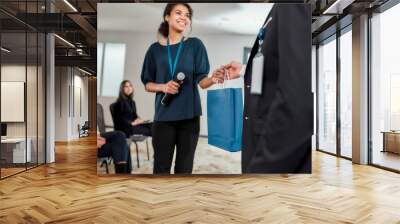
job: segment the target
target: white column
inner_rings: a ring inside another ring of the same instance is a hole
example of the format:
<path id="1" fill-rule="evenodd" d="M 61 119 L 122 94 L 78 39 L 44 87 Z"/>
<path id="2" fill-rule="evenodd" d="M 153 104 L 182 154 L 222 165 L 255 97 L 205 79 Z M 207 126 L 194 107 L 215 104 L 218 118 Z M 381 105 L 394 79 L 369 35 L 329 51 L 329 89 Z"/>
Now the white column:
<path id="1" fill-rule="evenodd" d="M 368 164 L 368 38 L 368 15 L 361 15 L 360 17 L 353 19 L 352 30 L 353 31 L 352 38 L 353 53 L 352 58 L 353 65 L 352 67 L 353 71 L 352 88 L 352 96 L 353 94 L 352 105 L 352 162 L 359 164 Z"/>
<path id="2" fill-rule="evenodd" d="M 47 115 L 46 120 L 46 159 L 46 163 L 50 163 L 55 162 L 55 146 L 54 142 L 55 126 L 55 43 L 53 34 L 47 34 L 46 39 L 46 59 L 47 63 L 46 72 L 46 114 Z"/>

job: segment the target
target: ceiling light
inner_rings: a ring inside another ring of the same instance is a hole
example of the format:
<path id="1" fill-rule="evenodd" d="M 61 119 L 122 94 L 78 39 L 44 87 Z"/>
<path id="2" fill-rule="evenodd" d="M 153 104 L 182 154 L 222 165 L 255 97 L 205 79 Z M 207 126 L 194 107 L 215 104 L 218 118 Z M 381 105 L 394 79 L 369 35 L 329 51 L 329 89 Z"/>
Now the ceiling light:
<path id="1" fill-rule="evenodd" d="M 2 47 L 1 46 L 1 51 L 3 51 L 7 53 L 10 53 L 12 51 L 6 48 Z"/>
<path id="2" fill-rule="evenodd" d="M 69 2 L 67 1 L 69 0 L 64 0 L 64 1 L 73 11 L 78 12 L 78 10 Z"/>
<path id="3" fill-rule="evenodd" d="M 75 45 L 74 45 L 70 42 L 60 36 L 56 34 L 53 35 L 68 45 L 74 48 L 75 48 Z"/>
<path id="4" fill-rule="evenodd" d="M 91 73 L 85 70 L 78 67 L 78 71 L 79 70 L 84 73 L 90 76 L 93 75 Z"/>
<path id="5" fill-rule="evenodd" d="M 322 14 L 342 14 L 344 9 L 348 6 L 354 2 L 354 0 L 337 0 L 325 10 L 324 11 Z"/>

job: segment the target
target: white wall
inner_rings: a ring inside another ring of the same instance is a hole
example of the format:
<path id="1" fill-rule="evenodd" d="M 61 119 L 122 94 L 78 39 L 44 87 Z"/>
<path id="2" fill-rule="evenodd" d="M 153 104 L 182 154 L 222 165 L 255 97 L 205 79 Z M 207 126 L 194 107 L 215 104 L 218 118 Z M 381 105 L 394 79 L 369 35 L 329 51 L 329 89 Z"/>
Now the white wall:
<path id="1" fill-rule="evenodd" d="M 69 137 L 68 136 L 69 131 L 68 118 L 69 114 L 68 113 L 69 104 L 68 103 L 69 98 L 68 93 L 69 84 L 68 67 L 56 67 L 55 70 L 55 141 L 67 141 Z"/>
<path id="2" fill-rule="evenodd" d="M 30 66 L 25 67 L 20 65 L 3 65 L 1 68 L 1 80 L 6 82 L 11 81 L 23 82 L 27 85 L 26 78 L 26 73 L 29 74 L 28 78 L 29 83 L 28 83 L 31 88 L 27 88 L 27 106 L 31 106 L 33 108 L 27 108 L 27 121 L 29 122 L 28 127 L 28 131 L 27 135 L 29 136 L 36 128 L 35 124 L 37 119 L 36 110 L 37 105 L 36 104 L 36 88 L 32 88 L 32 84 L 34 87 L 36 84 L 36 80 L 31 80 L 30 74 L 36 74 L 36 67 Z M 7 129 L 7 133 L 8 137 L 25 137 L 25 129 L 28 122 L 8 122 Z M 3 110 L 7 110 L 7 108 L 0 108 Z M 31 103 L 34 102 L 34 104 Z M 21 109 L 24 110 L 24 108 Z"/>
<path id="3" fill-rule="evenodd" d="M 55 141 L 67 141 L 78 138 L 78 124 L 83 125 L 84 122 L 88 120 L 88 78 L 83 76 L 78 70 L 70 67 L 56 67 L 55 74 L 56 72 L 55 87 Z M 78 94 L 76 90 L 81 89 L 81 104 L 82 114 L 79 113 L 79 109 L 76 105 L 80 103 L 75 100 L 79 100 L 75 96 Z"/>
<path id="4" fill-rule="evenodd" d="M 40 163 L 44 163 L 44 152 L 45 148 L 44 135 L 45 133 L 44 128 L 45 124 L 44 115 L 44 94 L 45 90 L 43 88 L 44 83 L 43 81 L 44 75 L 40 66 L 34 66 L 28 65 L 28 66 L 17 64 L 6 64 L 1 66 L 1 81 L 8 82 L 6 81 L 16 82 L 24 82 L 26 86 L 26 108 L 24 104 L 20 109 L 22 113 L 26 112 L 26 120 L 22 122 L 7 122 L 7 137 L 18 137 L 18 138 L 27 136 L 27 138 L 31 140 L 32 161 L 36 162 L 36 158 L 38 158 Z M 1 108 L 2 112 L 11 113 L 15 113 L 12 108 Z M 23 90 L 20 94 L 24 94 Z M 7 96 L 2 95 L 2 98 Z"/>
<path id="5" fill-rule="evenodd" d="M 88 104 L 89 106 L 88 97 L 88 77 L 86 76 L 81 76 L 82 73 L 76 73 L 75 71 L 74 79 L 74 83 L 73 83 L 75 88 L 74 92 L 75 96 L 73 96 L 75 99 L 75 103 L 74 110 L 75 108 L 75 113 L 72 120 L 72 134 L 75 138 L 79 135 L 77 127 L 78 124 L 83 125 L 87 120 L 88 122 Z M 77 90 L 79 90 L 80 89 L 80 101 L 81 101 L 79 106 L 78 98 L 78 94 Z M 80 114 L 79 107 L 81 107 L 81 112 Z"/>
<path id="6" fill-rule="evenodd" d="M 125 68 L 125 73 L 124 78 L 131 80 L 135 89 L 135 99 L 137 106 L 139 116 L 145 119 L 153 119 L 154 111 L 154 94 L 145 92 L 144 87 L 140 79 L 140 75 L 145 54 L 148 48 L 153 42 L 157 41 L 157 37 L 156 33 L 109 32 L 98 31 L 98 42 L 106 42 L 125 43 L 127 44 Z M 202 40 L 206 47 L 210 61 L 211 71 L 218 67 L 222 64 L 226 64 L 232 60 L 237 60 L 242 62 L 243 54 L 243 48 L 252 46 L 255 40 L 255 36 L 247 36 L 226 34 L 220 35 L 215 35 L 206 34 L 195 36 Z M 201 119 L 201 135 L 207 135 L 207 121 L 206 117 L 207 107 L 206 90 L 200 90 L 200 94 L 202 102 L 203 115 Z M 113 102 L 116 97 L 103 97 L 99 96 L 97 101 L 103 105 L 105 113 L 105 123 L 112 126 L 112 121 L 109 109 L 109 104 Z M 242 87 L 243 80 L 239 79 L 230 82 L 226 87 Z"/>

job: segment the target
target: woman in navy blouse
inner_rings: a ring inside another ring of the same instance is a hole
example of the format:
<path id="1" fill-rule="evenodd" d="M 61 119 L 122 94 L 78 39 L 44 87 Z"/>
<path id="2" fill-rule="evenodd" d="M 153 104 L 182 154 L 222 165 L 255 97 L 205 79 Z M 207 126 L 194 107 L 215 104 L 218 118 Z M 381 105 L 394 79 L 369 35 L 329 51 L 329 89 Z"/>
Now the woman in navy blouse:
<path id="1" fill-rule="evenodd" d="M 142 70 L 141 77 L 143 83 L 147 91 L 156 93 L 155 104 L 155 112 L 153 128 L 154 167 L 152 171 L 156 174 L 165 173 L 169 174 L 171 168 L 175 147 L 176 145 L 176 156 L 174 170 L 175 174 L 182 173 L 187 174 L 192 172 L 194 156 L 198 140 L 200 127 L 199 118 L 202 113 L 199 93 L 197 85 L 204 89 L 209 87 L 218 82 L 222 83 L 224 80 L 223 68 L 216 69 L 209 78 L 210 67 L 206 49 L 200 39 L 184 37 L 183 32 L 190 26 L 193 12 L 190 6 L 185 3 L 168 3 L 165 9 L 163 16 L 164 20 L 161 24 L 158 31 L 161 37 L 159 41 L 152 44 L 149 48 L 146 54 Z M 173 94 L 173 100 L 167 105 L 162 105 L 161 102 L 162 97 L 166 94 Z M 184 73 L 185 77 L 184 81 L 179 83 L 174 81 L 180 72 Z"/>

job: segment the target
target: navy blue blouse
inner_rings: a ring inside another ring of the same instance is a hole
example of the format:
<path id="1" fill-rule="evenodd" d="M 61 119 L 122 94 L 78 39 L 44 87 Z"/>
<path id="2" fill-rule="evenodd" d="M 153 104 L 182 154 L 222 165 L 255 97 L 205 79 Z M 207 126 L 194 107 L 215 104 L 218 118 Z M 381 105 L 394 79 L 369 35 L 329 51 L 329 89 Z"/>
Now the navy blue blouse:
<path id="1" fill-rule="evenodd" d="M 209 74 L 210 67 L 206 49 L 200 39 L 196 38 L 189 38 L 184 40 L 180 56 L 175 69 L 174 79 L 179 72 L 185 73 L 185 78 L 184 82 L 181 86 L 179 93 L 174 96 L 174 98 L 168 106 L 161 106 L 161 100 L 164 94 L 160 92 L 156 93 L 155 102 L 155 110 L 154 121 L 175 121 L 193 118 L 202 114 L 200 98 L 198 88 L 198 83 Z M 155 41 L 149 48 L 146 54 L 142 68 L 141 79 L 145 86 L 148 82 L 161 83 L 166 83 L 171 80 L 171 77 L 169 69 L 167 47 Z M 180 43 L 170 45 L 172 60 L 174 60 Z"/>

